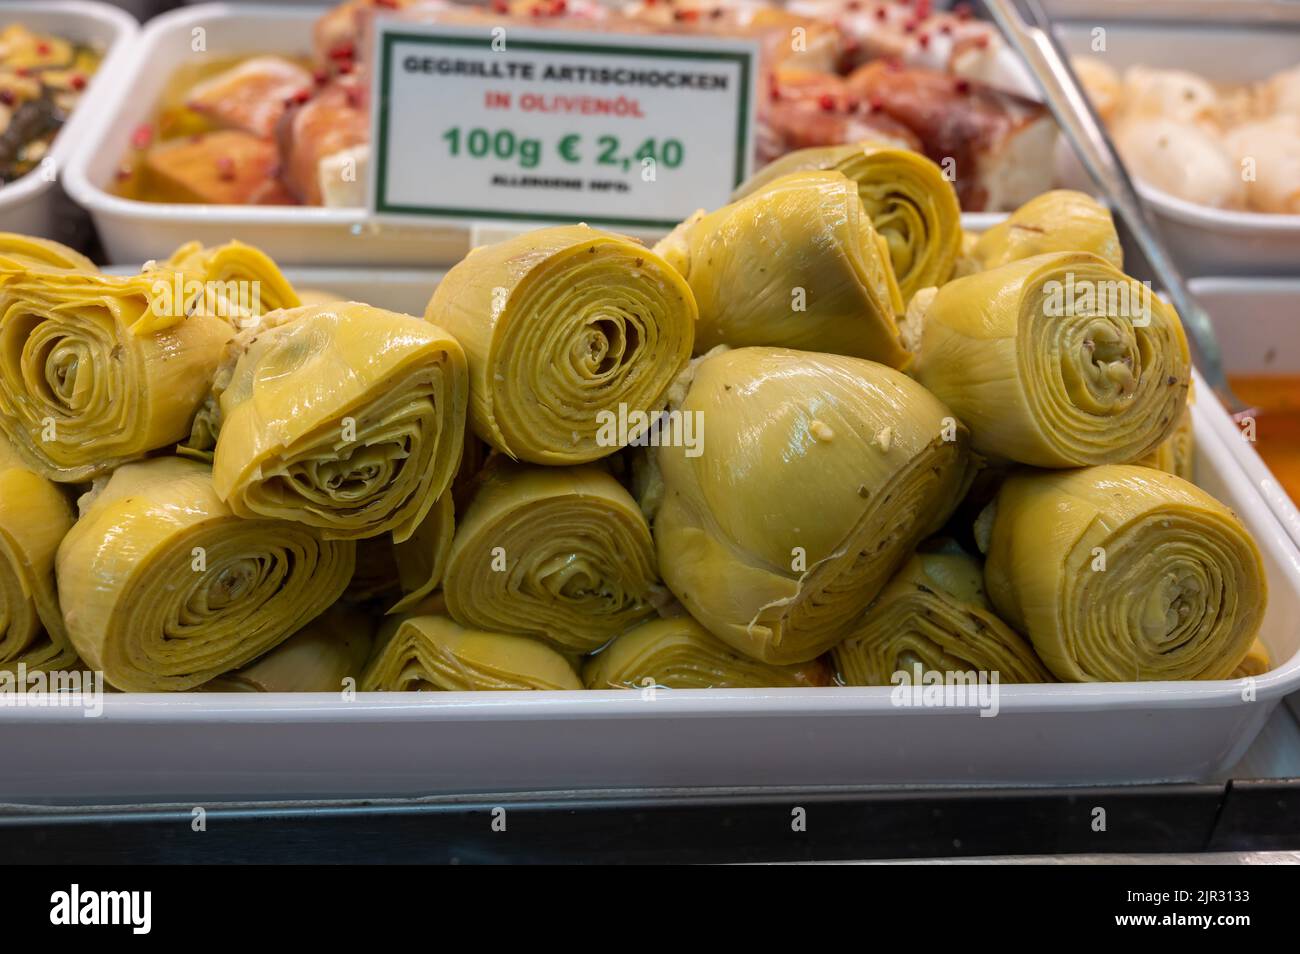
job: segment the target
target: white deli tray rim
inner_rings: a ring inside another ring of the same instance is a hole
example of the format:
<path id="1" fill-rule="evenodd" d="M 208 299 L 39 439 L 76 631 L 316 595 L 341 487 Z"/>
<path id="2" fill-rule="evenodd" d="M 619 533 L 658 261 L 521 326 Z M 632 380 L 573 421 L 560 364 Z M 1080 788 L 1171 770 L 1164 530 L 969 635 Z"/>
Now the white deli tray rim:
<path id="1" fill-rule="evenodd" d="M 1258 234 L 1266 231 L 1293 232 L 1300 233 L 1300 214 L 1270 213 L 1244 210 L 1222 209 L 1191 202 L 1174 196 L 1140 180 L 1134 180 L 1145 200 L 1156 205 L 1170 217 L 1184 223 L 1230 231 Z"/>

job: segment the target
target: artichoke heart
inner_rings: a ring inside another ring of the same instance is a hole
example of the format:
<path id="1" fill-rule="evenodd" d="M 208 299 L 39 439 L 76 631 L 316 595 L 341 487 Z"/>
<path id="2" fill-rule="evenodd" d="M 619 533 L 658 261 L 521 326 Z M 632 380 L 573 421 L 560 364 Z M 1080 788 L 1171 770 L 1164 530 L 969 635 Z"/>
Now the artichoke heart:
<path id="1" fill-rule="evenodd" d="M 0 231 L 0 270 L 20 269 L 31 266 L 95 273 L 99 270 L 90 259 L 70 248 L 52 240 Z"/>
<path id="2" fill-rule="evenodd" d="M 355 544 L 350 541 L 324 541 L 315 530 L 295 522 L 239 518 L 217 497 L 209 470 L 196 462 L 169 456 L 121 466 L 81 500 L 82 515 L 60 544 L 56 559 L 57 582 L 69 636 L 80 657 L 116 688 L 127 691 L 187 690 L 246 664 L 274 648 L 334 603 L 346 587 L 354 568 Z"/>
<path id="3" fill-rule="evenodd" d="M 488 456 L 487 446 L 467 428 L 459 468 L 450 488 L 440 496 L 411 537 L 397 544 L 387 534 L 358 541 L 357 571 L 345 595 L 346 600 L 353 603 L 380 600 L 386 605 L 388 614 L 414 614 L 417 607 L 440 586 L 454 533 L 456 512 L 467 507 Z"/>
<path id="4" fill-rule="evenodd" d="M 576 690 L 584 688 L 566 657 L 539 641 L 522 636 L 466 628 L 441 614 L 404 617 L 390 625 L 366 668 L 359 687 L 364 691 L 399 691 L 422 690 L 462 691 L 497 690 Z"/>
<path id="5" fill-rule="evenodd" d="M 937 290 L 921 318 L 917 379 L 970 427 L 974 449 L 996 460 L 1008 460 L 1049 468 L 1133 461 L 1151 452 L 1176 429 L 1185 404 L 1192 372 L 1188 347 L 1177 312 L 1139 283 L 1090 253 L 1059 253 L 1028 258 L 952 281 Z"/>
<path id="6" fill-rule="evenodd" d="M 773 665 L 750 659 L 717 638 L 688 616 L 647 621 L 621 635 L 587 662 L 583 670 L 583 680 L 588 689 L 643 688 L 654 686 L 668 688 L 757 688 L 825 686 L 830 684 L 830 672 L 820 660 L 787 666 Z"/>
<path id="7" fill-rule="evenodd" d="M 809 170 L 835 170 L 857 184 L 859 196 L 874 228 L 888 244 L 892 266 L 904 303 L 919 289 L 940 284 L 950 279 L 963 237 L 957 193 L 938 165 L 923 154 L 884 143 L 867 141 L 853 144 L 810 148 L 793 151 L 769 164 L 743 184 L 732 197 L 737 200 L 766 188 L 775 179 L 793 172 Z"/>
<path id="8" fill-rule="evenodd" d="M 809 661 L 836 643 L 917 543 L 940 527 L 960 501 L 973 475 L 966 429 L 938 400 L 901 372 L 860 359 L 771 348 L 750 348 L 717 352 L 700 360 L 680 408 L 682 415 L 698 415 L 709 424 L 701 453 L 693 457 L 682 448 L 662 446 L 655 451 L 659 503 L 653 507 L 654 535 L 663 579 L 685 608 L 713 634 L 755 659 L 779 665 Z"/>
<path id="9" fill-rule="evenodd" d="M 854 183 L 838 171 L 810 171 L 780 176 L 758 191 L 712 213 L 691 216 L 655 247 L 687 279 L 700 309 L 694 349 L 701 354 L 723 343 L 732 347 L 769 345 L 867 358 L 899 368 L 910 359 L 900 343 L 896 319 L 904 310 L 886 239 L 875 230 Z"/>
<path id="10" fill-rule="evenodd" d="M 1184 407 L 1174 431 L 1151 452 L 1133 463 L 1169 473 L 1189 481 L 1194 480 L 1195 440 L 1190 400 Z"/>
<path id="11" fill-rule="evenodd" d="M 1260 639 L 1256 638 L 1252 644 L 1247 654 L 1232 674 L 1232 678 L 1241 678 L 1262 675 L 1272 668 L 1271 658 L 1267 649 Z"/>
<path id="12" fill-rule="evenodd" d="M 407 613 L 433 593 L 441 583 L 455 528 L 453 497 L 450 491 L 441 495 L 412 535 L 405 541 L 396 544 L 389 534 L 358 540 L 357 571 L 344 598 L 353 603 L 380 600 L 387 605 L 387 614 Z"/>
<path id="13" fill-rule="evenodd" d="M 238 516 L 288 519 L 320 529 L 328 539 L 357 539 L 391 532 L 398 543 L 410 538 L 455 476 L 463 445 L 469 379 L 462 349 L 447 332 L 423 320 L 355 303 L 338 303 L 276 311 L 240 333 L 228 349 L 214 387 L 217 415 L 202 425 L 217 432 L 213 462 L 214 489 Z"/>
<path id="14" fill-rule="evenodd" d="M 450 331 L 464 346 L 472 379 L 470 415 L 475 434 L 512 458 L 549 465 L 581 464 L 605 457 L 649 428 L 647 417 L 662 408 L 667 389 L 689 360 L 695 332 L 697 309 L 688 284 L 663 259 L 631 239 L 579 225 L 542 229 L 493 245 L 475 249 L 438 284 L 425 316 Z M 620 414 L 633 424 L 616 441 L 602 424 Z"/>
<path id="15" fill-rule="evenodd" d="M 12 267 L 12 260 L 0 258 L 0 428 L 25 460 L 43 476 L 59 482 L 84 482 L 184 437 L 211 384 L 225 343 L 234 334 L 230 324 L 219 318 L 177 311 L 171 299 L 168 280 L 162 273 L 124 278 L 45 267 Z"/>
<path id="16" fill-rule="evenodd" d="M 859 686 L 889 685 L 899 670 L 911 674 L 919 664 L 923 672 L 996 673 L 999 683 L 1038 683 L 1055 681 L 1034 653 L 1032 645 L 993 613 L 984 592 L 982 569 L 978 560 L 963 552 L 948 549 L 932 552 L 918 551 L 896 573 L 846 639 L 832 650 L 833 664 L 843 684 Z"/>
<path id="17" fill-rule="evenodd" d="M 567 652 L 591 652 L 653 611 L 661 595 L 650 531 L 634 499 L 612 476 L 596 467 L 548 468 L 526 465 L 499 458 L 489 468 L 457 527 L 442 584 L 449 614 L 464 626 L 493 632 L 516 633 L 541 637 Z"/>
<path id="18" fill-rule="evenodd" d="M 340 692 L 355 687 L 372 649 L 372 621 L 365 613 L 336 604 L 272 650 L 249 665 L 222 675 L 200 687 L 204 691 L 237 692 Z"/>
<path id="19" fill-rule="evenodd" d="M 1004 620 L 1029 637 L 1042 661 L 1062 681 L 1227 679 L 1246 657 L 1261 623 L 1268 598 L 1262 558 L 1253 540 L 1233 513 L 1201 489 L 1177 477 L 1148 468 L 1129 465 L 1108 465 L 1065 471 L 1016 474 L 1006 480 L 993 504 L 984 577 L 990 600 Z"/>
<path id="20" fill-rule="evenodd" d="M 290 283 L 272 259 L 258 248 L 235 241 L 207 248 L 196 242 L 188 243 L 177 249 L 167 261 L 147 270 L 146 275 L 156 271 L 181 276 L 184 283 L 200 283 L 201 296 L 190 302 L 193 313 L 216 315 L 242 325 L 270 311 L 298 307 L 302 302 Z M 186 284 L 182 284 L 182 291 L 187 299 L 194 299 Z"/>
<path id="21" fill-rule="evenodd" d="M 1054 190 L 1041 194 L 1018 208 L 1004 220 L 982 234 L 974 244 L 968 256 L 973 270 L 986 270 L 1045 253 L 1064 252 L 1090 252 L 1104 259 L 1118 269 L 1123 269 L 1123 251 L 1111 214 L 1108 209 L 1086 194 L 1070 190 Z"/>
<path id="22" fill-rule="evenodd" d="M 0 671 L 15 671 L 21 663 L 31 671 L 68 669 L 77 658 L 67 637 L 55 589 L 54 564 L 57 548 L 75 520 L 71 505 L 60 488 L 27 467 L 4 439 L 0 436 Z"/>

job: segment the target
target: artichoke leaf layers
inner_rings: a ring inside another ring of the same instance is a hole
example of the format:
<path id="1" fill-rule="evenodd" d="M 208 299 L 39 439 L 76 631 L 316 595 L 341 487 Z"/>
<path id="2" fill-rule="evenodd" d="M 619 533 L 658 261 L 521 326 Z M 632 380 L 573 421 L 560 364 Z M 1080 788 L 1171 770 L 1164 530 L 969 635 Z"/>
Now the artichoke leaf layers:
<path id="1" fill-rule="evenodd" d="M 11 269 L 0 260 L 0 427 L 22 457 L 45 477 L 60 482 L 83 482 L 185 437 L 209 389 L 224 346 L 235 330 L 221 318 L 178 312 L 170 294 L 160 295 L 157 283 L 167 284 L 166 278 L 143 276 L 124 278 L 39 268 Z"/>
<path id="2" fill-rule="evenodd" d="M 1089 253 L 1060 253 L 1032 257 L 952 281 L 936 292 L 923 314 L 916 374 L 919 381 L 970 427 L 974 449 L 989 457 L 1051 468 L 1131 461 L 1151 452 L 1174 431 L 1182 414 L 1192 375 L 1187 342 L 1177 313 L 1141 284 Z"/>
<path id="3" fill-rule="evenodd" d="M 222 675 L 200 687 L 205 691 L 234 692 L 341 692 L 354 686 L 368 660 L 372 646 L 372 620 L 364 613 L 336 604 L 276 647 L 249 665 Z"/>
<path id="4" fill-rule="evenodd" d="M 621 635 L 587 662 L 583 670 L 583 680 L 588 689 L 641 688 L 652 686 L 670 688 L 753 688 L 826 686 L 830 684 L 830 672 L 820 660 L 789 666 L 772 665 L 753 660 L 714 636 L 688 616 L 647 621 Z"/>
<path id="5" fill-rule="evenodd" d="M 585 464 L 616 451 L 621 444 L 609 441 L 601 429 L 605 415 L 652 414 L 663 407 L 666 391 L 690 359 L 697 314 L 694 298 L 682 277 L 660 257 L 631 239 L 577 225 L 543 229 L 473 251 L 438 283 L 425 317 L 448 329 L 465 348 L 471 377 L 471 418 L 475 434 L 512 458 L 548 465 Z M 649 425 L 629 428 L 629 441 Z"/>
<path id="6" fill-rule="evenodd" d="M 1064 471 L 1017 474 L 1005 481 L 993 505 L 984 576 L 990 600 L 1004 619 L 1030 638 L 1041 660 L 1063 681 L 1125 681 L 1229 678 L 1249 651 L 1264 614 L 1268 591 L 1261 556 L 1253 540 L 1231 511 L 1188 481 L 1148 468 L 1129 465 L 1110 465 Z"/>
<path id="7" fill-rule="evenodd" d="M 447 332 L 423 320 L 355 303 L 335 303 L 276 312 L 239 335 L 228 352 L 218 383 L 219 424 L 213 461 L 213 486 L 238 516 L 290 519 L 320 529 L 327 538 L 356 539 L 391 532 L 398 543 L 412 535 L 455 476 L 463 444 L 469 380 L 461 347 Z"/>
<path id="8" fill-rule="evenodd" d="M 584 688 L 566 657 L 539 641 L 522 636 L 471 629 L 441 615 L 409 616 L 390 625 L 360 681 L 361 691 L 441 690 L 446 691 L 505 690 L 575 690 Z"/>
<path id="9" fill-rule="evenodd" d="M 22 663 L 30 670 L 60 670 L 72 664 L 77 657 L 68 640 L 56 594 L 54 571 L 55 554 L 60 543 L 74 522 L 72 506 L 59 487 L 28 468 L 0 436 L 0 671 L 13 671 Z"/>
<path id="10" fill-rule="evenodd" d="M 1272 668 L 1271 658 L 1266 646 L 1257 638 L 1252 644 L 1251 648 L 1233 673 L 1232 678 L 1241 678 L 1262 675 Z"/>
<path id="11" fill-rule="evenodd" d="M 655 247 L 686 278 L 698 303 L 700 320 L 694 344 L 697 354 L 718 346 L 775 346 L 860 357 L 902 368 L 910 359 L 900 343 L 896 319 L 904 309 L 885 238 L 876 232 L 852 181 L 836 171 L 798 172 L 778 178 L 759 191 L 709 214 L 696 213 Z"/>
<path id="12" fill-rule="evenodd" d="M 98 269 L 91 260 L 80 253 L 55 241 L 8 232 L 0 232 L 0 267 L 21 268 L 31 266 L 96 273 Z"/>
<path id="13" fill-rule="evenodd" d="M 346 587 L 354 569 L 355 543 L 323 540 L 313 529 L 296 522 L 239 518 L 217 497 L 208 468 L 194 461 L 164 457 L 120 467 L 81 501 L 82 515 L 60 544 L 55 564 L 69 637 L 83 660 L 117 688 L 128 691 L 187 690 L 265 654 L 333 604 Z"/>
<path id="14" fill-rule="evenodd" d="M 833 661 L 840 678 L 846 685 L 890 685 L 896 672 L 903 671 L 912 676 L 916 665 L 924 672 L 996 672 L 1000 683 L 1037 683 L 1054 681 L 1027 641 L 993 613 L 984 592 L 982 569 L 978 560 L 962 552 L 918 552 L 898 571 L 848 637 L 833 649 Z"/>
<path id="15" fill-rule="evenodd" d="M 406 613 L 436 590 L 441 583 L 455 531 L 455 517 L 451 491 L 442 494 L 411 537 L 392 546 L 402 598 L 389 609 L 389 613 Z"/>
<path id="16" fill-rule="evenodd" d="M 450 615 L 464 626 L 491 632 L 516 633 L 541 637 L 565 652 L 590 652 L 653 612 L 662 595 L 649 528 L 634 499 L 611 475 L 594 466 L 550 468 L 519 464 L 500 457 L 492 463 L 458 525 L 446 564 L 442 588 Z"/>
<path id="17" fill-rule="evenodd" d="M 882 365 L 847 357 L 767 348 L 750 348 L 718 352 L 699 361 L 680 412 L 699 415 L 706 424 L 702 453 L 693 457 L 680 447 L 659 447 L 654 454 L 661 480 L 653 526 L 661 573 L 667 585 L 691 614 L 717 637 L 760 661 L 782 664 L 809 661 L 839 640 L 915 545 L 940 527 L 964 495 L 972 474 L 966 429 L 945 406 L 907 376 Z"/>
<path id="18" fill-rule="evenodd" d="M 298 294 L 271 258 L 258 248 L 234 240 L 221 246 L 205 247 L 195 241 L 179 247 L 168 260 L 156 268 L 164 272 L 180 272 L 185 279 L 200 282 L 205 288 L 202 298 L 197 302 L 207 313 L 215 313 L 246 320 L 275 310 L 298 307 L 301 303 Z"/>
<path id="19" fill-rule="evenodd" d="M 1021 206 L 1003 221 L 986 231 L 975 241 L 968 257 L 971 270 L 986 270 L 1041 254 L 1059 252 L 1090 252 L 1123 269 L 1123 250 L 1109 210 L 1086 194 L 1069 190 L 1054 190 L 1040 195 Z"/>
<path id="20" fill-rule="evenodd" d="M 1150 453 L 1132 463 L 1160 470 L 1190 481 L 1194 480 L 1195 441 L 1191 402 L 1189 401 L 1183 411 L 1173 432 Z"/>
<path id="21" fill-rule="evenodd" d="M 875 230 L 885 239 L 904 304 L 919 289 L 944 283 L 951 276 L 963 239 L 957 193 L 938 165 L 920 153 L 880 143 L 861 143 L 803 149 L 786 154 L 768 165 L 738 188 L 733 198 L 739 199 L 762 190 L 779 177 L 796 171 L 823 170 L 838 171 L 856 184 L 860 198 Z"/>

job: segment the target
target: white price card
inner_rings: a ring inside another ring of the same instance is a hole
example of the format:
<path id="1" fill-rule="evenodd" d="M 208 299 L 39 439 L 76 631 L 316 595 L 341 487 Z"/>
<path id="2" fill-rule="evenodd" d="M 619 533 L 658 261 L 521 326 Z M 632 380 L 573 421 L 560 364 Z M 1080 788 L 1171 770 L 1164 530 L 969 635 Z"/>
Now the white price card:
<path id="1" fill-rule="evenodd" d="M 752 42 L 700 37 L 617 35 L 530 28 L 437 26 L 384 19 L 377 24 L 372 95 L 374 158 L 369 186 L 369 212 L 378 219 L 499 220 L 523 222 L 575 222 L 650 229 L 670 228 L 700 207 L 719 207 L 749 174 L 753 149 L 757 46 Z"/>

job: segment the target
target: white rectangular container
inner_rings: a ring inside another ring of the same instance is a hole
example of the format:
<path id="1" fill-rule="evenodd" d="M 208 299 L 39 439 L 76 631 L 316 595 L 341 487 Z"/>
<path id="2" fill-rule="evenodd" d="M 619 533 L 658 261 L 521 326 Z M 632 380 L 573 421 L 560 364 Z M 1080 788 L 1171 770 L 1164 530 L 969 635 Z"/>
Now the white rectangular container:
<path id="1" fill-rule="evenodd" d="M 1260 81 L 1278 71 L 1300 65 L 1300 5 L 1293 3 L 1232 3 L 1204 2 L 1156 5 L 1090 4 L 1060 4 L 1057 35 L 1070 55 L 1093 55 L 1094 30 L 1104 30 L 1104 61 L 1119 73 L 1134 65 L 1188 70 L 1214 83 L 1247 84 Z M 1152 209 L 1168 246 L 1188 274 L 1294 275 L 1300 272 L 1300 216 L 1216 209 L 1187 202 L 1138 181 L 1137 187 Z M 1066 185 L 1091 190 L 1091 181 L 1063 143 L 1060 175 Z"/>
<path id="2" fill-rule="evenodd" d="M 1271 595 L 1261 635 L 1278 666 L 1253 682 L 1254 699 L 1243 701 L 1243 681 L 1000 687 L 999 715 L 983 719 L 972 709 L 903 709 L 891 705 L 889 688 L 658 691 L 652 700 L 635 691 L 365 694 L 347 702 L 332 694 L 109 694 L 100 718 L 86 718 L 79 709 L 0 708 L 0 800 L 112 801 L 142 799 L 339 797 L 564 789 L 840 785 L 1042 785 L 1127 783 L 1207 779 L 1224 773 L 1242 757 L 1282 697 L 1300 685 L 1300 553 L 1216 432 L 1214 416 L 1224 414 L 1199 380 L 1195 423 L 1197 482 L 1234 509 L 1254 535 L 1264 555 Z M 332 285 L 323 269 L 287 271 L 293 283 L 419 314 L 437 276 L 427 272 L 351 272 Z"/>
<path id="3" fill-rule="evenodd" d="M 75 156 L 68 174 L 68 191 L 89 210 L 99 230 L 108 259 L 115 263 L 134 263 L 167 256 L 179 245 L 195 239 L 211 245 L 235 239 L 259 246 L 278 262 L 303 265 L 342 264 L 389 266 L 425 266 L 454 263 L 480 242 L 477 229 L 460 226 L 380 225 L 370 222 L 362 208 L 271 207 L 146 203 L 120 198 L 107 191 L 129 147 L 131 131 L 153 118 L 159 96 L 177 68 L 190 56 L 192 30 L 204 29 L 207 55 L 216 57 L 269 52 L 306 56 L 311 50 L 311 28 L 322 9 L 294 6 L 212 3 L 175 10 L 150 21 L 141 33 L 135 64 L 117 84 L 89 141 Z M 978 232 L 1006 217 L 1002 213 L 963 216 L 964 227 Z M 649 241 L 659 237 L 655 233 L 621 229 Z M 496 235 L 508 230 L 495 223 L 486 228 Z"/>
<path id="4" fill-rule="evenodd" d="M 73 152 L 101 112 L 111 88 L 118 82 L 118 75 L 126 64 L 137 32 L 137 21 L 116 7 L 86 0 L 22 0 L 0 4 L 0 27 L 16 22 L 35 30 L 79 42 L 97 44 L 105 54 L 98 70 L 88 83 L 85 94 L 52 143 L 48 155 L 54 175 L 41 166 L 0 189 L 0 230 L 56 239 L 71 237 L 64 218 L 73 212 L 61 188 L 62 172 Z"/>

